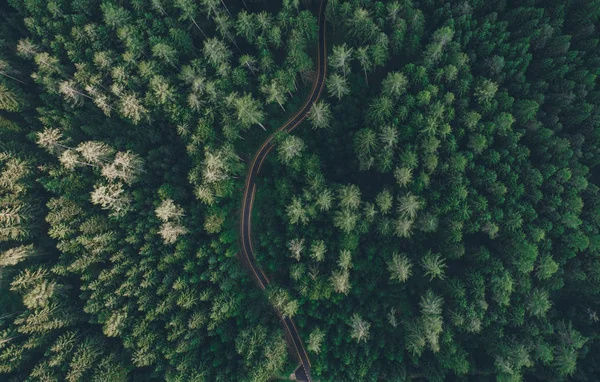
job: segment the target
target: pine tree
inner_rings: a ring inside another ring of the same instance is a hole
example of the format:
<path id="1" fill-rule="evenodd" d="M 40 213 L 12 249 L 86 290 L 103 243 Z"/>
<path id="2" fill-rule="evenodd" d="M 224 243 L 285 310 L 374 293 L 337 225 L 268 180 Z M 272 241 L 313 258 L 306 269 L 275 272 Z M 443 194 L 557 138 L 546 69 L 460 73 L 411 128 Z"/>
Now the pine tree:
<path id="1" fill-rule="evenodd" d="M 232 105 L 233 105 L 236 111 L 236 115 L 238 120 L 244 129 L 248 129 L 252 124 L 258 124 L 262 129 L 266 131 L 266 129 L 262 123 L 264 119 L 264 114 L 262 110 L 262 106 L 258 100 L 253 99 L 250 94 L 245 94 L 239 98 L 237 95 L 233 95 Z"/>
<path id="2" fill-rule="evenodd" d="M 120 97 L 120 102 L 119 109 L 122 114 L 127 118 L 131 119 L 136 126 L 141 121 L 149 117 L 149 113 L 148 109 L 144 106 L 136 94 L 130 93 Z"/>
<path id="3" fill-rule="evenodd" d="M 159 234 L 162 238 L 164 243 L 168 245 L 170 244 L 174 244 L 180 236 L 188 234 L 188 230 L 182 225 L 176 222 L 164 222 L 161 226 Z"/>
<path id="4" fill-rule="evenodd" d="M 102 174 L 107 180 L 112 181 L 120 180 L 130 185 L 139 180 L 139 176 L 144 172 L 144 160 L 139 155 L 129 151 L 125 152 L 117 152 L 112 163 L 104 165 L 102 169 Z"/>
<path id="5" fill-rule="evenodd" d="M 349 274 L 348 270 L 334 270 L 330 278 L 333 289 L 338 293 L 347 295 L 351 288 L 349 280 Z"/>
<path id="6" fill-rule="evenodd" d="M 441 297 L 435 295 L 430 289 L 421 298 L 420 304 L 423 334 L 433 352 L 437 352 L 440 350 L 439 341 L 439 337 L 443 330 L 442 307 L 443 301 Z"/>
<path id="7" fill-rule="evenodd" d="M 327 86 L 328 92 L 330 96 L 335 97 L 339 100 L 346 95 L 350 94 L 350 89 L 347 81 L 344 77 L 336 73 L 328 75 Z"/>
<path id="8" fill-rule="evenodd" d="M 79 144 L 76 149 L 81 155 L 86 162 L 96 165 L 100 166 L 105 164 L 109 162 L 114 153 L 114 149 L 106 144 L 102 142 L 92 141 L 87 141 Z"/>
<path id="9" fill-rule="evenodd" d="M 401 167 L 403 168 L 396 168 L 393 173 L 396 180 L 396 181 L 400 187 L 406 187 L 412 180 L 413 175 L 412 172 L 413 172 L 411 168 Z M 411 207 L 409 206 L 407 205 L 407 207 Z"/>
<path id="10" fill-rule="evenodd" d="M 385 189 L 379 193 L 376 198 L 376 202 L 382 214 L 386 214 L 391 210 L 393 203 L 393 197 L 389 190 Z"/>
<path id="11" fill-rule="evenodd" d="M 408 80 L 404 74 L 399 72 L 390 72 L 382 82 L 382 91 L 384 95 L 391 97 L 396 98 L 404 94 L 407 88 L 408 84 Z"/>
<path id="12" fill-rule="evenodd" d="M 358 342 L 366 342 L 370 336 L 370 332 L 369 334 L 371 324 L 366 321 L 356 312 L 351 318 L 351 338 L 356 340 Z"/>
<path id="13" fill-rule="evenodd" d="M 343 232 L 348 233 L 352 232 L 355 228 L 358 222 L 359 216 L 353 211 L 349 209 L 342 209 L 341 211 L 337 211 L 334 215 L 334 226 L 340 228 Z"/>
<path id="14" fill-rule="evenodd" d="M 340 253 L 338 261 L 338 265 L 341 269 L 346 270 L 353 268 L 352 259 L 352 255 L 351 251 L 347 249 L 342 249 Z"/>
<path id="15" fill-rule="evenodd" d="M 353 48 L 349 47 L 345 44 L 334 46 L 331 54 L 328 60 L 331 67 L 338 70 L 342 72 L 344 78 L 346 77 L 350 69 L 350 65 L 353 57 Z"/>
<path id="16" fill-rule="evenodd" d="M 329 127 L 332 116 L 329 106 L 330 105 L 325 102 L 321 100 L 313 104 L 309 113 L 308 117 L 314 129 L 318 129 L 325 128 Z"/>
<path id="17" fill-rule="evenodd" d="M 155 210 L 155 214 L 161 221 L 166 222 L 172 219 L 178 219 L 183 216 L 184 216 L 183 209 L 175 204 L 172 199 L 164 199 L 161 203 Z"/>
<path id="18" fill-rule="evenodd" d="M 295 158 L 301 155 L 306 146 L 303 140 L 297 136 L 291 135 L 287 135 L 279 145 L 277 150 L 279 159 L 284 163 L 289 163 Z"/>
<path id="19" fill-rule="evenodd" d="M 364 72 L 365 81 L 368 85 L 367 73 L 372 71 L 374 66 L 372 60 L 370 56 L 370 51 L 368 46 L 367 46 L 357 48 L 355 54 L 356 58 Z"/>
<path id="20" fill-rule="evenodd" d="M 232 54 L 226 45 L 222 41 L 215 37 L 204 40 L 204 44 L 203 51 L 208 60 L 213 66 L 214 68 L 218 68 L 223 65 L 228 65 L 230 58 Z"/>
<path id="21" fill-rule="evenodd" d="M 403 217 L 408 218 L 412 220 L 416 217 L 417 213 L 422 207 L 422 203 L 419 198 L 419 197 L 411 193 L 408 193 L 403 196 L 399 197 L 398 202 L 399 200 L 398 213 Z"/>
<path id="22" fill-rule="evenodd" d="M 297 239 L 293 239 L 288 242 L 288 249 L 289 249 L 291 253 L 291 257 L 297 260 L 298 261 L 300 261 L 302 252 L 303 252 L 304 248 L 304 244 L 305 240 L 296 238 Z"/>
<path id="23" fill-rule="evenodd" d="M 21 262 L 26 260 L 31 257 L 36 255 L 36 252 L 32 244 L 27 245 L 22 245 L 10 248 L 0 253 L 0 267 L 14 266 Z"/>
<path id="24" fill-rule="evenodd" d="M 23 100 L 19 96 L 17 90 L 13 88 L 7 84 L 0 82 L 0 110 L 5 110 L 9 112 L 18 112 L 22 110 L 23 104 Z"/>
<path id="25" fill-rule="evenodd" d="M 321 351 L 321 346 L 325 337 L 325 332 L 321 330 L 317 327 L 316 329 L 312 331 L 309 337 L 307 345 L 307 350 L 312 352 L 318 355 Z"/>
<path id="26" fill-rule="evenodd" d="M 399 282 L 406 282 L 412 274 L 412 265 L 410 261 L 405 254 L 393 253 L 392 258 L 390 262 L 388 262 L 388 270 L 390 273 L 390 279 L 395 280 Z"/>
<path id="27" fill-rule="evenodd" d="M 495 83 L 487 79 L 482 79 L 479 84 L 475 90 L 475 96 L 480 104 L 484 105 L 489 103 L 495 95 L 498 89 L 498 85 Z"/>
<path id="28" fill-rule="evenodd" d="M 277 103 L 285 113 L 285 109 L 283 106 L 286 100 L 286 94 L 284 89 L 277 81 L 273 80 L 268 83 L 269 84 L 265 84 L 261 87 L 261 91 L 266 95 L 266 99 L 267 103 Z"/>
<path id="29" fill-rule="evenodd" d="M 110 210 L 112 216 L 118 217 L 122 217 L 129 211 L 131 200 L 125 192 L 121 183 L 112 183 L 104 185 L 95 185 L 94 190 L 91 194 L 91 200 L 93 204 L 100 205 L 103 209 Z"/>
<path id="30" fill-rule="evenodd" d="M 66 149 L 71 149 L 63 144 L 63 136 L 62 132 L 58 129 L 52 128 L 46 128 L 41 132 L 37 132 L 37 144 L 41 147 L 45 149 L 52 154 L 56 154 L 61 152 Z"/>
<path id="31" fill-rule="evenodd" d="M 322 189 L 318 194 L 315 203 L 318 208 L 321 212 L 324 212 L 329 211 L 332 205 L 333 201 L 333 194 L 330 189 Z"/>
<path id="32" fill-rule="evenodd" d="M 440 254 L 433 253 L 429 250 L 423 257 L 421 261 L 421 265 L 425 272 L 425 276 L 429 276 L 430 280 L 432 280 L 436 278 L 441 279 L 445 278 L 444 271 L 447 266 L 445 263 L 445 261 Z"/>
<path id="33" fill-rule="evenodd" d="M 357 210 L 361 202 L 361 193 L 359 188 L 355 185 L 348 184 L 340 187 L 338 191 L 339 205 L 343 208 L 347 208 L 353 210 Z"/>
<path id="34" fill-rule="evenodd" d="M 327 250 L 325 243 L 323 240 L 316 240 L 311 244 L 310 253 L 310 257 L 314 260 L 318 262 L 323 262 L 325 259 L 325 254 Z"/>
<path id="35" fill-rule="evenodd" d="M 290 224 L 296 224 L 301 223 L 305 226 L 307 224 L 309 219 L 306 211 L 300 199 L 294 197 L 291 203 L 286 210 L 287 214 Z"/>
<path id="36" fill-rule="evenodd" d="M 531 315 L 538 317 L 543 317 L 550 308 L 552 304 L 549 299 L 549 295 L 547 291 L 536 288 L 531 294 L 528 305 L 528 309 Z"/>

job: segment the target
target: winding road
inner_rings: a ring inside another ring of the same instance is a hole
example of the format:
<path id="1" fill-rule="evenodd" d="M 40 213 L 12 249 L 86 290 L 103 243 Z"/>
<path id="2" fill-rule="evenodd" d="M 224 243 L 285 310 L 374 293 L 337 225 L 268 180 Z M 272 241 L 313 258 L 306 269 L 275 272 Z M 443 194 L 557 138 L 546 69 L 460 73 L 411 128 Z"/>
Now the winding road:
<path id="1" fill-rule="evenodd" d="M 243 196 L 240 230 L 242 249 L 241 256 L 248 265 L 258 283 L 260 288 L 264 290 L 269 283 L 269 280 L 263 271 L 257 264 L 252 245 L 252 215 L 253 203 L 257 187 L 256 180 L 261 167 L 268 154 L 274 147 L 272 141 L 275 134 L 271 134 L 266 140 L 254 156 L 248 171 Z M 326 74 L 326 33 L 324 12 L 326 0 L 321 0 L 318 17 L 318 46 L 316 78 L 311 91 L 303 107 L 275 132 L 283 131 L 291 132 L 300 125 L 307 116 L 312 106 L 319 98 L 324 87 Z M 278 311 L 284 326 L 292 341 L 293 348 L 300 361 L 305 380 L 311 382 L 310 370 L 311 364 L 294 322 L 290 317 L 283 318 Z"/>

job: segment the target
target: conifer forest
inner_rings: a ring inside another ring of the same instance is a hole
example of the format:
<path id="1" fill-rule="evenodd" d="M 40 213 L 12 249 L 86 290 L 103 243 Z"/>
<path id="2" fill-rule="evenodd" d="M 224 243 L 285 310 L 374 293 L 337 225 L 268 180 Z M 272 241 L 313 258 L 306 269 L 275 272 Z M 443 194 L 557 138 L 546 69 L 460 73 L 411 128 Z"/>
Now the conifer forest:
<path id="1" fill-rule="evenodd" d="M 0 382 L 227 382 L 296 380 L 310 382 L 498 381 L 600 381 L 600 0 L 0 0 Z"/>

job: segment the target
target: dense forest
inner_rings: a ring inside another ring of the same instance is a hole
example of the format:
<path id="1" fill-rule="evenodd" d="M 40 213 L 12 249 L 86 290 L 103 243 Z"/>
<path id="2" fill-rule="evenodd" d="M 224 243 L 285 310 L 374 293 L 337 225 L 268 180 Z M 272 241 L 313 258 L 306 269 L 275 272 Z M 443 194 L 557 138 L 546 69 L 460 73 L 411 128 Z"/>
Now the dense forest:
<path id="1" fill-rule="evenodd" d="M 600 5 L 599 0 L 241 0 L 11 0 L 0 5 L 0 381 L 261 381 L 290 378 L 299 363 L 280 317 L 292 317 L 310 358 L 312 379 L 319 381 L 597 381 L 600 377 Z M 261 291 L 240 256 L 240 220 L 242 195 L 252 156 L 269 136 L 275 144 L 260 170 L 254 199 L 252 233 L 256 260 L 271 282 Z M 291 134 L 277 130 L 302 107 L 317 77 L 319 32 L 327 34 L 326 87 L 304 120 Z M 325 31 L 319 31 L 320 1 L 324 2 Z"/>

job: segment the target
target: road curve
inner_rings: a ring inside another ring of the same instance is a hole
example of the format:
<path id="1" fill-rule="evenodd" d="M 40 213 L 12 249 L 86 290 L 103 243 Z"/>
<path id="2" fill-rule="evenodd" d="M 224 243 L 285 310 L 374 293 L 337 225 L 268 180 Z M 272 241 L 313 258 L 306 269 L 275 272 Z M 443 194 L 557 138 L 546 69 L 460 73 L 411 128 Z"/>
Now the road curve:
<path id="1" fill-rule="evenodd" d="M 241 256 L 248 265 L 260 288 L 264 290 L 269 283 L 269 279 L 258 265 L 253 252 L 251 232 L 252 214 L 253 203 L 256 191 L 256 180 L 261 167 L 265 159 L 274 146 L 272 141 L 275 134 L 271 134 L 266 140 L 254 156 L 247 174 L 243 198 L 241 214 L 240 235 L 242 249 Z M 318 40 L 317 71 L 312 90 L 302 108 L 275 132 L 283 131 L 290 132 L 300 125 L 307 116 L 312 106 L 319 98 L 324 87 L 326 74 L 326 60 L 325 15 L 324 15 L 326 0 L 321 0 L 318 17 Z M 311 365 L 308 356 L 293 320 L 288 317 L 284 318 L 278 313 L 293 343 L 293 348 L 301 363 L 307 381 L 311 382 L 310 369 Z"/>

